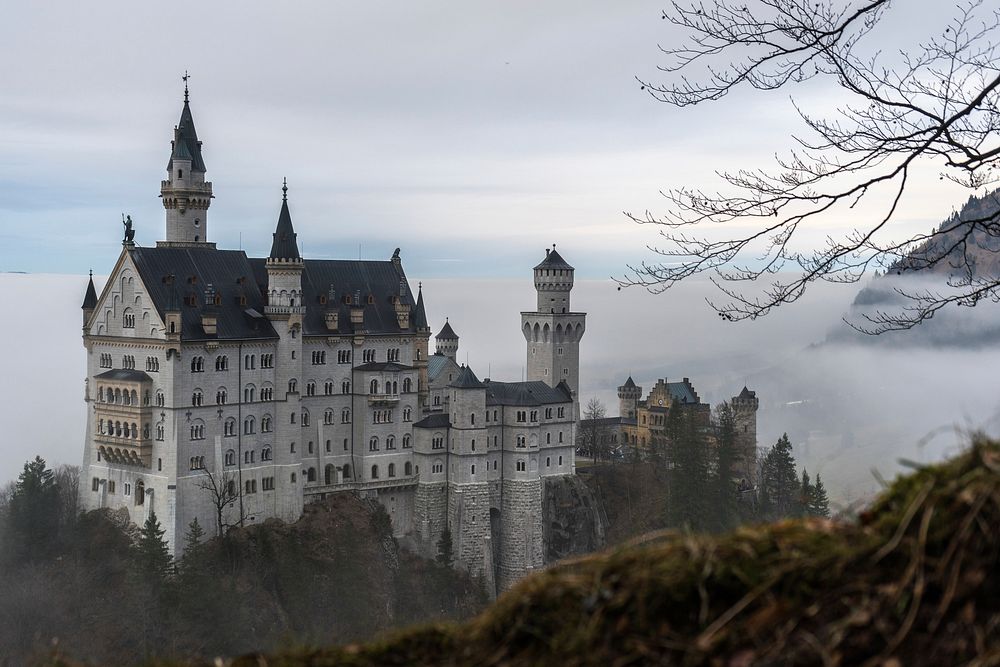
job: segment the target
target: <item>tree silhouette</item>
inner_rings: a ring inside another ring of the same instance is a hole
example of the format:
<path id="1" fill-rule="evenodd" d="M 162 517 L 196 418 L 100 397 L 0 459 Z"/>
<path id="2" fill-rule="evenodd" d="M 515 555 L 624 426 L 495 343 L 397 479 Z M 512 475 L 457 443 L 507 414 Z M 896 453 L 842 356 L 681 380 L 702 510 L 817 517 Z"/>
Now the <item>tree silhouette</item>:
<path id="1" fill-rule="evenodd" d="M 938 176 L 974 191 L 996 181 L 1000 150 L 1000 53 L 994 40 L 1000 24 L 1000 11 L 975 0 L 960 5 L 938 36 L 889 56 L 880 50 L 895 26 L 887 24 L 908 10 L 885 0 L 712 0 L 688 4 L 675 1 L 662 17 L 686 33 L 686 40 L 664 48 L 663 82 L 640 79 L 641 86 L 658 101 L 682 108 L 718 100 L 739 88 L 773 91 L 812 81 L 832 81 L 842 102 L 826 117 L 816 117 L 795 106 L 806 132 L 794 137 L 797 147 L 770 169 L 720 172 L 723 183 L 718 193 L 685 187 L 667 192 L 668 212 L 627 214 L 634 222 L 659 226 L 664 244 L 649 248 L 664 260 L 631 265 L 621 283 L 662 291 L 694 275 L 708 274 L 723 296 L 710 304 L 727 320 L 753 319 L 800 298 L 813 281 L 855 282 L 869 269 L 908 273 L 936 269 L 949 277 L 939 290 L 896 290 L 907 299 L 899 312 L 876 311 L 854 327 L 868 334 L 911 328 L 950 304 L 972 306 L 985 299 L 1000 300 L 1000 276 L 976 273 L 975 257 L 984 238 L 995 253 L 1000 233 L 1000 214 L 995 210 L 963 220 L 953 220 L 926 233 L 900 235 L 897 211 L 918 177 Z M 856 207 L 864 208 L 865 224 L 842 234 L 831 234 L 818 250 L 800 251 L 801 237 L 811 228 L 832 226 Z M 711 229 L 731 223 L 732 236 Z"/>

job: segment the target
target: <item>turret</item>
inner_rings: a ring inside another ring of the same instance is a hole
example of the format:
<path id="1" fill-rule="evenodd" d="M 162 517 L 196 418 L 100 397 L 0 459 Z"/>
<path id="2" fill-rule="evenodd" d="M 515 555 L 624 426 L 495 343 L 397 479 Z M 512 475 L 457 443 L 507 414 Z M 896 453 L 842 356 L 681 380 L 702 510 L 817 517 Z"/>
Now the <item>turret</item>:
<path id="1" fill-rule="evenodd" d="M 213 198 L 211 182 L 205 181 L 206 170 L 201 151 L 202 143 L 198 138 L 189 104 L 189 95 L 185 76 L 184 102 L 180 118 L 174 129 L 174 137 L 171 143 L 171 153 L 167 167 L 167 179 L 161 182 L 161 199 L 166 212 L 166 240 L 163 245 L 187 245 L 207 243 L 207 211 Z"/>
<path id="2" fill-rule="evenodd" d="M 82 306 L 83 316 L 83 328 L 87 327 L 97 305 L 97 295 L 93 280 L 91 271 L 87 288 Z"/>
<path id="3" fill-rule="evenodd" d="M 304 265 L 297 246 L 297 235 L 294 230 L 288 206 L 287 194 L 288 188 L 286 179 L 282 188 L 283 195 L 282 204 L 273 238 L 271 250 L 265 264 L 268 274 L 268 298 L 265 310 L 267 315 L 281 315 L 300 314 L 304 312 L 301 279 Z"/>
<path id="4" fill-rule="evenodd" d="M 452 328 L 446 317 L 446 323 L 439 333 L 435 336 L 436 348 L 436 352 L 455 360 L 457 355 L 459 344 L 459 338 Z"/>
<path id="5" fill-rule="evenodd" d="M 546 258 L 534 268 L 534 283 L 537 293 L 537 312 L 542 313 L 570 313 L 570 294 L 574 284 L 574 268 L 565 261 L 556 250 L 554 243 L 552 249 L 546 249 Z"/>
<path id="6" fill-rule="evenodd" d="M 619 407 L 619 414 L 621 418 L 636 419 L 638 404 L 641 398 L 642 392 L 642 387 L 637 386 L 630 375 L 623 385 L 618 387 Z"/>

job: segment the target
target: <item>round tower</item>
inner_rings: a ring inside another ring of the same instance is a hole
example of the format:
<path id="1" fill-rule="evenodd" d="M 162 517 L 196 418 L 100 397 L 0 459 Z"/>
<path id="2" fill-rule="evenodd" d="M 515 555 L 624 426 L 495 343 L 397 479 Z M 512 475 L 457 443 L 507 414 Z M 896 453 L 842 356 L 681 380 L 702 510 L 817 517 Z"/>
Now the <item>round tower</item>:
<path id="1" fill-rule="evenodd" d="M 206 169 L 202 154 L 202 143 L 198 138 L 189 104 L 188 90 L 185 76 L 184 102 L 180 119 L 174 130 L 171 153 L 167 168 L 167 179 L 161 182 L 161 199 L 166 212 L 166 244 L 207 244 L 207 211 L 213 198 L 212 183 L 205 180 Z"/>
<path id="2" fill-rule="evenodd" d="M 534 268 L 534 283 L 537 294 L 537 313 L 570 313 L 570 296 L 574 283 L 574 268 L 565 261 L 557 252 L 554 243 L 552 249 L 546 249 L 546 258 Z"/>
<path id="3" fill-rule="evenodd" d="M 446 317 L 446 323 L 440 332 L 435 336 L 436 352 L 455 360 L 457 355 L 459 344 L 459 338 L 452 328 Z"/>
<path id="4" fill-rule="evenodd" d="M 741 453 L 740 459 L 742 470 L 742 476 L 752 485 L 757 485 L 757 413 L 759 406 L 759 400 L 754 392 L 744 386 L 739 395 L 732 398 L 731 402 L 735 418 L 737 445 Z"/>
<path id="5" fill-rule="evenodd" d="M 642 394 L 642 387 L 637 386 L 630 375 L 623 385 L 618 387 L 619 409 L 619 416 L 623 418 L 636 419 L 638 405 Z"/>

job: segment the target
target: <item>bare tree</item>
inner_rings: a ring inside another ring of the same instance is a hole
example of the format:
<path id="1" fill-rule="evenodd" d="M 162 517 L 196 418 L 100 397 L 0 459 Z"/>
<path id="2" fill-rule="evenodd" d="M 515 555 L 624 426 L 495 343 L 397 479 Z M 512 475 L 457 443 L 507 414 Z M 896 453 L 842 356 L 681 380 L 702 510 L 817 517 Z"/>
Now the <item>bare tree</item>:
<path id="1" fill-rule="evenodd" d="M 604 405 L 598 398 L 594 397 L 589 400 L 584 410 L 584 421 L 581 426 L 583 446 L 595 461 L 610 458 L 611 448 L 611 430 L 606 422 L 606 409 Z"/>
<path id="2" fill-rule="evenodd" d="M 229 528 L 242 524 L 246 518 L 241 496 L 242 490 L 235 474 L 231 472 L 224 472 L 212 473 L 207 469 L 203 469 L 203 475 L 197 483 L 198 488 L 205 490 L 210 496 L 216 519 L 216 536 L 221 538 Z M 232 516 L 234 510 L 237 517 L 236 521 L 231 523 L 226 520 Z"/>
<path id="3" fill-rule="evenodd" d="M 1000 11 L 975 0 L 961 4 L 938 36 L 894 54 L 882 53 L 886 24 L 912 7 L 887 0 L 712 0 L 685 5 L 675 0 L 662 16 L 688 35 L 680 46 L 661 48 L 668 62 L 659 67 L 666 80 L 661 83 L 640 79 L 641 86 L 659 101 L 682 108 L 717 100 L 742 86 L 770 92 L 814 79 L 832 80 L 845 102 L 824 119 L 795 106 L 806 132 L 772 170 L 721 172 L 722 192 L 683 188 L 664 193 L 670 203 L 666 214 L 626 214 L 636 222 L 659 226 L 664 245 L 649 247 L 664 260 L 629 266 L 622 285 L 641 285 L 656 293 L 698 273 L 709 275 L 723 296 L 709 304 L 728 320 L 752 319 L 799 298 L 813 281 L 856 282 L 869 269 L 887 269 L 897 273 L 934 269 L 948 278 L 939 291 L 898 292 L 908 298 L 901 312 L 869 315 L 861 330 L 872 333 L 911 328 L 950 304 L 972 306 L 985 299 L 1000 301 L 1000 277 L 974 272 L 977 240 L 1000 240 L 1000 216 L 996 209 L 965 220 L 954 219 L 928 233 L 898 237 L 897 209 L 917 176 L 935 175 L 974 190 L 995 182 L 1000 150 L 1000 60 L 996 41 Z M 876 211 L 861 227 L 827 239 L 821 248 L 807 252 L 795 250 L 806 228 L 827 226 L 856 207 Z M 736 222 L 724 239 L 712 226 Z"/>

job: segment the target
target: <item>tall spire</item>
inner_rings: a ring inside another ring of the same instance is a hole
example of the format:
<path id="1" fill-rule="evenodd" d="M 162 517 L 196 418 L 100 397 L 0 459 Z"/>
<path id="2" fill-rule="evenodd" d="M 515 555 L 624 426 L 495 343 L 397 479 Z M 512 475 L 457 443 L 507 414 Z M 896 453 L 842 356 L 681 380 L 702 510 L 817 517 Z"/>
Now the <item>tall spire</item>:
<path id="1" fill-rule="evenodd" d="M 88 310 L 93 310 L 97 304 L 97 298 L 95 286 L 93 280 L 93 274 L 91 269 L 90 274 L 89 281 L 82 306 L 83 309 Z"/>
<path id="2" fill-rule="evenodd" d="M 212 184 L 205 179 L 206 169 L 202 154 L 202 143 L 198 137 L 190 106 L 188 80 L 190 76 L 186 71 L 182 79 L 184 83 L 184 99 L 179 120 L 174 128 L 166 180 L 161 181 L 160 195 L 166 212 L 166 243 L 179 244 L 208 244 L 207 214 L 213 197 Z"/>
<path id="3" fill-rule="evenodd" d="M 297 235 L 294 231 L 288 207 L 287 194 L 287 179 L 284 179 L 282 188 L 283 194 L 282 204 L 276 229 L 273 235 L 273 241 L 269 259 L 276 260 L 301 260 L 296 241 Z"/>
<path id="4" fill-rule="evenodd" d="M 429 330 L 429 327 L 426 316 L 422 293 L 422 283 L 418 283 L 418 297 L 414 314 L 414 327 L 419 330 Z"/>
<path id="5" fill-rule="evenodd" d="M 186 105 L 189 100 L 188 80 L 190 77 L 186 69 L 184 75 L 182 79 L 184 82 L 184 101 Z"/>

